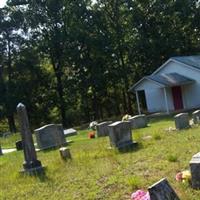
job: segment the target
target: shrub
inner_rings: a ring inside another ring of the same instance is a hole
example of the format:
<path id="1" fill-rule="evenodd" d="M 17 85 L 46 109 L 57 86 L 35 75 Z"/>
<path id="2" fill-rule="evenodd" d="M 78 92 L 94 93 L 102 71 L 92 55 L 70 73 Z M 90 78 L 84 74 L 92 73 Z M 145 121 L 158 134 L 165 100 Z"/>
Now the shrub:
<path id="1" fill-rule="evenodd" d="M 168 155 L 168 158 L 167 158 L 169 162 L 177 162 L 178 159 L 176 155 Z"/>

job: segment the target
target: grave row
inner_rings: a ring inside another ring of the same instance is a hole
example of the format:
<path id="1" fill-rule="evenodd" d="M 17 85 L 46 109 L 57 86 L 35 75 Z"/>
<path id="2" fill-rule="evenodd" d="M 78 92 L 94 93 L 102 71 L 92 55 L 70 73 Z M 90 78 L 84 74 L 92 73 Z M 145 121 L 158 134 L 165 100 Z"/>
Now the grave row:
<path id="1" fill-rule="evenodd" d="M 177 130 L 186 129 L 186 128 L 190 128 L 191 124 L 190 126 L 190 121 L 189 114 L 187 113 L 181 113 L 177 114 L 174 118 L 175 122 L 175 126 Z M 192 113 L 192 123 L 195 124 L 200 124 L 200 110 L 196 110 L 196 111 Z"/>

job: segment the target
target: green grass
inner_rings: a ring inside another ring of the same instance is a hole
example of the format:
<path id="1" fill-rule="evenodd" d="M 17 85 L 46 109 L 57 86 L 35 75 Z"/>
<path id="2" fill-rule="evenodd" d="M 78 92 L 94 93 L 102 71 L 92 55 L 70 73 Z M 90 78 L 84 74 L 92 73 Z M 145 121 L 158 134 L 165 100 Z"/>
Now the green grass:
<path id="1" fill-rule="evenodd" d="M 132 192 L 139 188 L 146 189 L 151 185 L 162 178 L 166 177 L 179 196 L 181 200 L 196 200 L 200 199 L 200 191 L 191 189 L 187 184 L 176 182 L 174 177 L 178 171 L 188 169 L 190 160 L 192 155 L 200 151 L 200 127 L 196 127 L 188 130 L 180 131 L 166 132 L 165 129 L 175 124 L 169 119 L 163 119 L 158 121 L 154 119 L 147 128 L 135 130 L 133 132 L 133 138 L 139 142 L 139 149 L 133 152 L 121 153 L 114 150 L 109 150 L 109 138 L 103 138 L 88 139 L 88 130 L 80 131 L 78 136 L 68 138 L 74 141 L 69 145 L 72 156 L 72 160 L 66 162 L 61 160 L 58 150 L 53 150 L 45 152 L 38 152 L 38 158 L 46 168 L 46 177 L 32 177 L 19 175 L 19 171 L 22 167 L 23 159 L 23 152 L 14 152 L 0 157 L 0 199 L 4 200 L 17 199 L 57 200 L 61 199 L 70 200 L 80 199 L 87 200 L 122 200 L 129 199 Z M 15 140 L 19 139 L 19 135 L 15 135 L 5 139 L 0 137 L 0 143 L 5 148 L 14 146 Z M 150 135 L 149 139 L 143 139 Z"/>

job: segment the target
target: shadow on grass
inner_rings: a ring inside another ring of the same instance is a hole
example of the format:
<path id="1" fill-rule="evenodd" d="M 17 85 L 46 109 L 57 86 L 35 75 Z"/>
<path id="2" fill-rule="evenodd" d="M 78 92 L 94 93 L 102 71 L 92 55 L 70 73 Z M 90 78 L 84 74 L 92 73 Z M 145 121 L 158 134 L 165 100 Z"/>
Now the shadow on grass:
<path id="1" fill-rule="evenodd" d="M 52 180 L 46 175 L 47 169 L 46 167 L 42 167 L 41 170 L 28 172 L 20 171 L 21 177 L 28 177 L 33 178 L 41 182 L 48 182 Z"/>
<path id="2" fill-rule="evenodd" d="M 118 149 L 118 152 L 121 154 L 129 153 L 134 152 L 136 152 L 143 148 L 144 148 L 142 143 L 132 143 L 134 144 L 129 147 L 122 148 Z"/>

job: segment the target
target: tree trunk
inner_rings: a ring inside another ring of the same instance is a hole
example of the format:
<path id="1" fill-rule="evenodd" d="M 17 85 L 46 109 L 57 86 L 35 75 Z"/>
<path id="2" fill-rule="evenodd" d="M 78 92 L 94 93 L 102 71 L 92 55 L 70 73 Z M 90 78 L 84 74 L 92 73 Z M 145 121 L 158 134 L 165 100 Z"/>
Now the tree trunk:
<path id="1" fill-rule="evenodd" d="M 62 77 L 61 73 L 57 70 L 56 69 L 55 73 L 57 81 L 57 90 L 59 98 L 59 105 L 62 123 L 64 127 L 67 127 L 68 123 L 67 124 L 66 113 L 65 104 L 64 97 L 63 86 L 62 81 Z"/>
<path id="2" fill-rule="evenodd" d="M 13 113 L 12 115 L 7 116 L 8 121 L 9 129 L 11 133 L 16 133 L 16 128 L 15 121 Z"/>
<path id="3" fill-rule="evenodd" d="M 124 114 L 126 114 L 128 112 L 126 98 L 126 93 L 124 89 L 122 90 L 123 102 L 123 106 Z"/>

